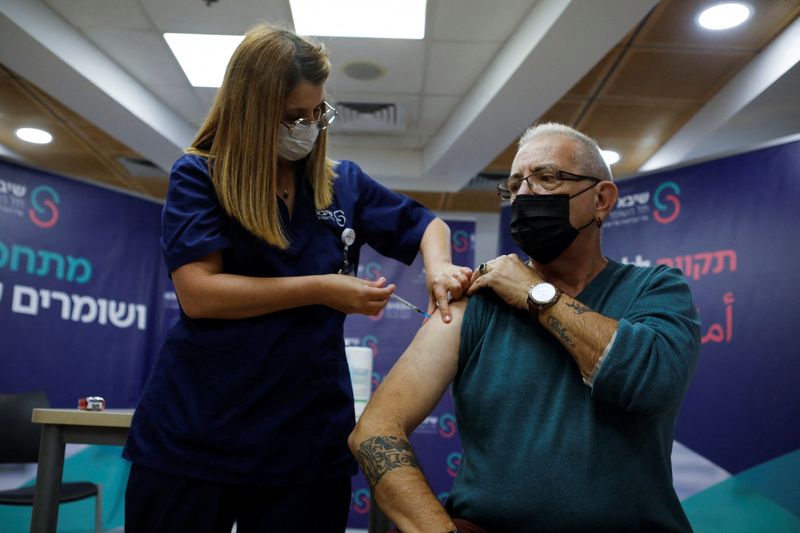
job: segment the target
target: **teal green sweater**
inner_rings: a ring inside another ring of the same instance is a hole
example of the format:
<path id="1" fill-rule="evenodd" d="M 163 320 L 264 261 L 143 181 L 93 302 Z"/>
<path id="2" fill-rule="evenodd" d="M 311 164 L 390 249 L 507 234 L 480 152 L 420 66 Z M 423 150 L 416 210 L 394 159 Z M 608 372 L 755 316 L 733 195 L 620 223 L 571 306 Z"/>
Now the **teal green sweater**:
<path id="1" fill-rule="evenodd" d="M 680 271 L 665 267 L 645 268 L 611 262 L 577 298 L 584 305 L 619 322 L 617 337 L 594 379 L 593 389 L 584 384 L 577 365 L 559 342 L 524 311 L 509 307 L 488 289 L 471 298 L 463 323 L 458 373 L 452 386 L 464 456 L 446 507 L 452 516 L 472 521 L 493 533 L 507 531 L 691 531 L 672 485 L 671 452 L 676 416 L 693 374 L 699 350 L 700 325 L 690 291 Z"/>

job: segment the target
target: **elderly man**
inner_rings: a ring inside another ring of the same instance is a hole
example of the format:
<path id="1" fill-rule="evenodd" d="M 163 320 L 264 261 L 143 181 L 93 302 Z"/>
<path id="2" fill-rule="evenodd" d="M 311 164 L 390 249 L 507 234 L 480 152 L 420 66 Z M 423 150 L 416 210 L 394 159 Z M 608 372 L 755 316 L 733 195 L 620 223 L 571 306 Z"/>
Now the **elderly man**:
<path id="1" fill-rule="evenodd" d="M 453 305 L 455 328 L 436 317 L 425 324 L 375 394 L 349 440 L 381 507 L 404 533 L 456 531 L 461 518 L 488 531 L 691 531 L 672 485 L 670 459 L 675 420 L 698 358 L 700 327 L 690 291 L 680 271 L 663 266 L 647 268 L 619 264 L 602 255 L 600 229 L 619 195 L 595 141 L 564 125 L 546 124 L 529 129 L 521 138 L 510 176 L 498 189 L 501 197 L 512 201 L 511 235 L 532 260 L 525 264 L 514 254 L 493 259 L 473 273 L 469 302 Z M 444 508 L 427 486 L 407 437 L 431 410 L 451 382 L 464 452 L 461 468 Z"/>

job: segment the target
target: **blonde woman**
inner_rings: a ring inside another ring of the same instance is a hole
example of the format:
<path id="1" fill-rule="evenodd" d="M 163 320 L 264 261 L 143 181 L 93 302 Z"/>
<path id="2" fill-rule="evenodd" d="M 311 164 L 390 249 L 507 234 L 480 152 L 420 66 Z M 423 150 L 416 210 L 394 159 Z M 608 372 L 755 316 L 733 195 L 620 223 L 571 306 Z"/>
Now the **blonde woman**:
<path id="1" fill-rule="evenodd" d="M 458 300 L 468 287 L 471 270 L 451 264 L 449 228 L 415 201 L 381 187 L 352 162 L 326 159 L 327 126 L 336 115 L 324 96 L 330 65 L 324 48 L 287 30 L 263 25 L 250 30 L 234 54 L 213 106 L 187 153 L 174 164 L 162 224 L 162 246 L 181 307 L 180 320 L 170 331 L 136 411 L 123 456 L 133 463 L 126 495 L 126 532 L 160 531 L 229 532 L 235 520 L 239 533 L 297 531 L 340 532 L 345 529 L 350 497 L 350 479 L 357 469 L 345 441 L 354 424 L 352 394 L 343 343 L 343 323 L 347 313 L 378 314 L 396 288 L 385 280 L 367 281 L 348 274 L 355 271 L 361 245 L 368 244 L 385 255 L 409 263 L 422 251 L 432 302 L 449 319 L 448 292 Z"/>

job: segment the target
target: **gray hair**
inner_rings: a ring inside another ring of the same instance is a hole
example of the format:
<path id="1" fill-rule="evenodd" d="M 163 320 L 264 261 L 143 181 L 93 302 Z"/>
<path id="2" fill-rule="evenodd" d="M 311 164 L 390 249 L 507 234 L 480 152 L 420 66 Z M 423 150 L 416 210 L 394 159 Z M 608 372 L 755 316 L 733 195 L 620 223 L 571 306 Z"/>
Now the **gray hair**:
<path id="1" fill-rule="evenodd" d="M 566 125 L 553 122 L 548 122 L 535 125 L 527 129 L 520 138 L 518 146 L 520 148 L 535 137 L 562 137 L 578 141 L 578 150 L 573 156 L 575 163 L 579 165 L 581 173 L 597 177 L 602 180 L 614 181 L 609 166 L 603 158 L 598 143 L 586 135 Z"/>

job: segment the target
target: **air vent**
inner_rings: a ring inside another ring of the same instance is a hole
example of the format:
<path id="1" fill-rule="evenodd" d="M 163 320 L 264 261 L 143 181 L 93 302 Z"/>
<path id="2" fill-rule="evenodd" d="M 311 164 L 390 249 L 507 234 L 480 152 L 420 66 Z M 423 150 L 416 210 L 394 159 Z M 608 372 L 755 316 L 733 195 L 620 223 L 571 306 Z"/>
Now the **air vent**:
<path id="1" fill-rule="evenodd" d="M 167 172 L 162 169 L 152 162 L 148 160 L 140 158 L 134 158 L 123 156 L 116 156 L 117 162 L 121 164 L 129 174 L 136 177 L 149 178 L 163 178 L 167 176 Z"/>
<path id="2" fill-rule="evenodd" d="M 403 104 L 393 103 L 373 103 L 341 102 L 335 104 L 338 114 L 336 120 L 332 126 L 332 134 L 338 131 L 359 132 L 390 132 L 405 131 L 407 124 L 407 109 Z"/>

